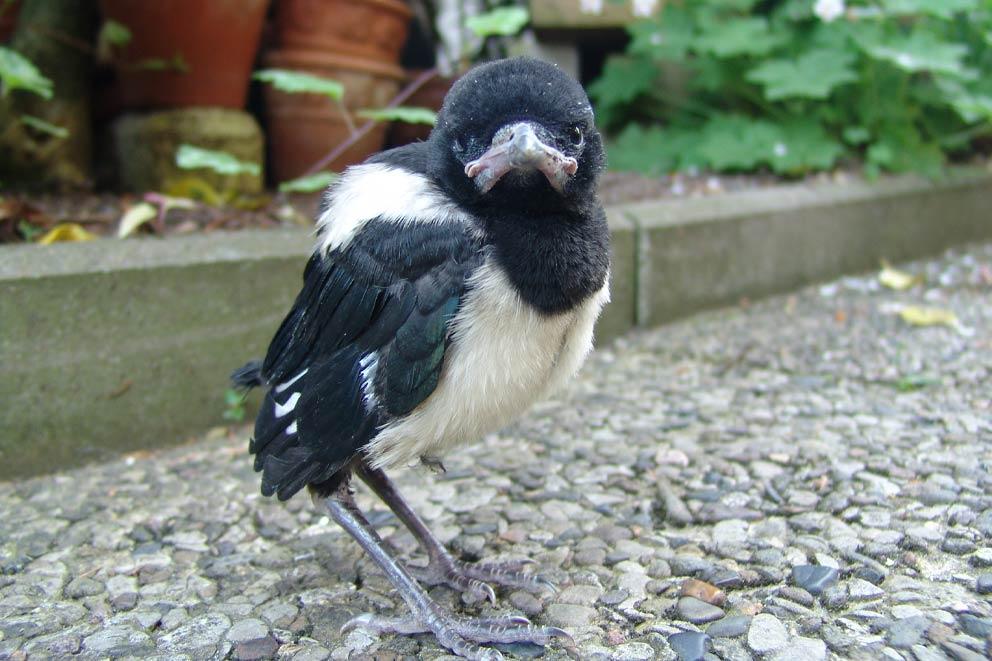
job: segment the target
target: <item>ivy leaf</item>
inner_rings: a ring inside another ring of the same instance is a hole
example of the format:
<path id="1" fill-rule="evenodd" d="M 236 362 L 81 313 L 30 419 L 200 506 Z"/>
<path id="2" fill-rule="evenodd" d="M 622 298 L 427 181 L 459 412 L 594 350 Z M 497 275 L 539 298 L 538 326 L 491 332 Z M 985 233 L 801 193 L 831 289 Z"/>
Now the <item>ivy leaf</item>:
<path id="1" fill-rule="evenodd" d="M 857 80 L 857 75 L 852 66 L 855 56 L 850 52 L 822 49 L 817 49 L 804 54 L 796 59 L 779 59 L 766 61 L 748 73 L 746 79 L 763 85 L 765 98 L 772 101 L 787 98 L 809 98 L 822 99 L 827 98 L 832 90 L 840 85 Z"/>
<path id="2" fill-rule="evenodd" d="M 889 37 L 876 43 L 862 44 L 867 54 L 876 59 L 890 62 L 900 69 L 912 73 L 927 71 L 961 77 L 974 77 L 974 73 L 968 70 L 962 62 L 968 51 L 968 47 L 961 43 L 941 41 L 929 32 L 916 31 L 909 36 Z"/>
<path id="3" fill-rule="evenodd" d="M 607 60 L 602 75 L 588 87 L 588 92 L 597 102 L 606 106 L 621 105 L 631 102 L 642 94 L 653 89 L 658 75 L 658 70 L 651 60 L 639 57 L 612 56 Z"/>
<path id="4" fill-rule="evenodd" d="M 52 136 L 59 139 L 66 139 L 70 134 L 69 130 L 61 126 L 56 125 L 36 116 L 24 114 L 19 117 L 20 122 L 35 130 Z"/>
<path id="5" fill-rule="evenodd" d="M 479 37 L 500 36 L 511 36 L 517 34 L 530 20 L 529 11 L 523 7 L 515 6 L 513 7 L 501 7 L 479 15 L 470 17 L 465 21 L 465 25 Z"/>
<path id="6" fill-rule="evenodd" d="M 186 144 L 182 144 L 177 151 L 175 161 L 177 166 L 183 169 L 195 169 L 206 168 L 223 175 L 236 175 L 244 173 L 252 175 L 259 175 L 261 171 L 260 164 L 240 160 L 232 154 L 222 151 L 209 150 Z"/>
<path id="7" fill-rule="evenodd" d="M 279 184 L 279 192 L 286 193 L 310 193 L 320 191 L 324 189 L 340 177 L 338 174 L 330 171 L 323 171 L 307 175 L 283 182 Z"/>
<path id="8" fill-rule="evenodd" d="M 334 100 L 342 100 L 344 93 L 344 86 L 339 82 L 331 79 L 302 72 L 283 69 L 265 69 L 254 72 L 252 78 L 270 84 L 278 90 L 289 93 L 308 93 L 324 95 Z"/>
<path id="9" fill-rule="evenodd" d="M 978 8 L 978 0 L 883 0 L 882 5 L 886 13 L 893 15 L 915 15 L 926 14 L 947 20 L 953 18 L 956 13 L 970 11 Z"/>
<path id="10" fill-rule="evenodd" d="M 7 96 L 10 90 L 19 89 L 29 91 L 46 99 L 51 99 L 53 95 L 53 84 L 51 80 L 42 74 L 32 62 L 16 51 L 0 46 L 0 96 Z"/>
<path id="11" fill-rule="evenodd" d="M 736 17 L 731 20 L 723 21 L 706 27 L 704 32 L 696 38 L 694 48 L 702 52 L 708 52 L 723 58 L 746 55 L 758 55 L 767 54 L 783 43 L 785 34 L 770 32 L 767 20 L 759 17 L 740 18 Z"/>
<path id="12" fill-rule="evenodd" d="M 385 122 L 395 121 L 413 124 L 424 124 L 432 126 L 436 124 L 437 115 L 433 110 L 426 108 L 418 107 L 397 106 L 375 109 L 366 109 L 358 111 L 357 115 L 372 119 L 376 121 Z"/>

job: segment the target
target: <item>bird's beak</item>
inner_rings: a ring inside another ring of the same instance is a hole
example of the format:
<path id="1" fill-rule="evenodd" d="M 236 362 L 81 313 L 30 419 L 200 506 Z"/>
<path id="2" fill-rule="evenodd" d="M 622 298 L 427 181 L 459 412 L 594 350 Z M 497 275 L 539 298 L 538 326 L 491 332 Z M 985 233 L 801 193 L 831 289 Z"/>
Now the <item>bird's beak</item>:
<path id="1" fill-rule="evenodd" d="M 537 170 L 543 173 L 553 188 L 562 193 L 565 184 L 578 168 L 576 159 L 565 155 L 539 139 L 531 123 L 521 122 L 501 128 L 493 138 L 490 149 L 477 159 L 470 162 L 465 166 L 465 174 L 474 180 L 481 193 L 487 193 L 510 170 Z"/>

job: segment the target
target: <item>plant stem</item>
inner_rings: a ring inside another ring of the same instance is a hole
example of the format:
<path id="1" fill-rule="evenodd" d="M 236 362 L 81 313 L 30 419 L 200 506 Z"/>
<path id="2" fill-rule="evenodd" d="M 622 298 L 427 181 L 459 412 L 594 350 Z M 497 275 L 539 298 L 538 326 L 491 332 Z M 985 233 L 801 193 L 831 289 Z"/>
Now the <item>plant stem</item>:
<path id="1" fill-rule="evenodd" d="M 369 120 L 348 137 L 336 146 L 327 154 L 315 163 L 305 172 L 304 176 L 318 172 L 334 161 L 371 131 L 377 122 L 376 120 Z M 435 67 L 420 74 L 396 95 L 385 107 L 390 108 L 398 106 L 405 101 L 425 84 L 439 74 Z"/>

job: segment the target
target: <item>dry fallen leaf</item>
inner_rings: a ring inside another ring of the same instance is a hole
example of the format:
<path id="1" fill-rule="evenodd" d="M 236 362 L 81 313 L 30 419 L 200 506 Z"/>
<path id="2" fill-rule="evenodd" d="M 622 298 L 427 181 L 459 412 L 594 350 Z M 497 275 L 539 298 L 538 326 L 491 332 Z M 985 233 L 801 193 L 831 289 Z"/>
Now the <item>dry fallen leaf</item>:
<path id="1" fill-rule="evenodd" d="M 118 238 L 124 238 L 132 234 L 142 225 L 153 219 L 158 215 L 158 211 L 153 205 L 146 202 L 142 202 L 133 206 L 121 217 L 117 234 Z"/>
<path id="2" fill-rule="evenodd" d="M 54 227 L 42 237 L 38 240 L 38 244 L 47 245 L 57 242 L 71 242 L 88 241 L 97 238 L 94 234 L 88 231 L 77 223 L 63 223 Z"/>
<path id="3" fill-rule="evenodd" d="M 969 336 L 973 334 L 973 330 L 963 325 L 953 311 L 942 308 L 910 305 L 900 307 L 898 313 L 903 321 L 913 326 L 926 326 L 943 325 L 953 328 L 962 335 Z"/>
<path id="4" fill-rule="evenodd" d="M 899 291 L 903 291 L 923 282 L 923 277 L 920 275 L 915 275 L 893 268 L 886 260 L 882 260 L 882 268 L 878 275 L 878 279 L 881 284 L 891 289 Z"/>
<path id="5" fill-rule="evenodd" d="M 726 600 L 726 594 L 721 590 L 712 584 L 693 578 L 685 580 L 682 585 L 680 591 L 681 596 L 688 596 L 693 597 L 710 604 L 721 606 Z"/>

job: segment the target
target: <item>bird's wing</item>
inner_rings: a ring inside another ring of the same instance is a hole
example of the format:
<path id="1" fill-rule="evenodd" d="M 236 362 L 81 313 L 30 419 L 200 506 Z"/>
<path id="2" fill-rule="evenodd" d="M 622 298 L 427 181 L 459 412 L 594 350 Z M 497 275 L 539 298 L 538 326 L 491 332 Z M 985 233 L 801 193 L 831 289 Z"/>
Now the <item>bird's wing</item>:
<path id="1" fill-rule="evenodd" d="M 437 384 L 449 335 L 449 325 L 465 293 L 467 276 L 482 262 L 480 246 L 462 223 L 404 223 L 376 220 L 366 223 L 348 244 L 327 254 L 315 253 L 305 269 L 303 289 L 272 341 L 260 373 L 270 387 L 258 417 L 250 450 L 255 456 L 255 469 L 263 471 L 262 493 L 286 499 L 307 484 L 326 481 L 354 457 L 382 424 L 409 412 L 430 395 Z"/>

